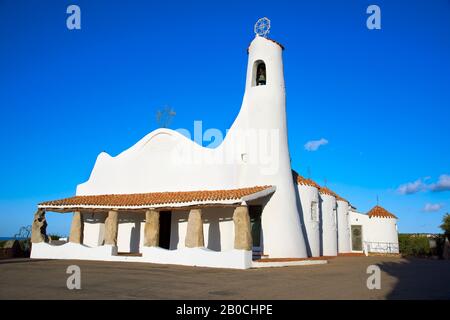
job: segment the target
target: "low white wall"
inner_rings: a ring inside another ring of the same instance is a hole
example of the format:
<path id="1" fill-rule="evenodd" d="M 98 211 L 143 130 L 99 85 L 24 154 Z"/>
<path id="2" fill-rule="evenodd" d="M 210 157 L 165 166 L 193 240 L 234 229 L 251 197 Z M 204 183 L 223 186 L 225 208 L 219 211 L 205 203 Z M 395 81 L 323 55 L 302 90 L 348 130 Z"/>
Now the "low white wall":
<path id="1" fill-rule="evenodd" d="M 300 260 L 298 261 L 291 261 L 269 262 L 261 262 L 253 261 L 252 267 L 255 268 L 264 268 L 281 267 L 296 266 L 300 266 L 319 265 L 326 264 L 329 262 L 326 260 Z"/>
<path id="2" fill-rule="evenodd" d="M 210 250 L 206 248 L 185 248 L 174 250 L 168 250 L 157 247 L 143 247 L 143 257 L 146 262 L 160 263 L 165 264 L 175 264 L 193 266 L 244 269 L 252 267 L 252 252 L 243 250 L 232 250 L 219 252 Z"/>
<path id="3" fill-rule="evenodd" d="M 252 252 L 243 250 L 233 250 L 221 252 L 217 252 L 204 248 L 186 248 L 174 250 L 168 250 L 157 247 L 142 247 L 142 257 L 130 256 L 117 256 L 117 247 L 106 245 L 92 248 L 79 244 L 69 243 L 58 246 L 53 246 L 47 243 L 36 243 L 32 245 L 31 258 L 36 259 L 61 259 L 111 261 L 127 261 L 153 263 L 168 264 L 223 268 L 246 269 L 252 267 Z"/>
<path id="4" fill-rule="evenodd" d="M 49 259 L 66 259 L 89 260 L 101 260 L 108 261 L 111 256 L 117 253 L 117 247 L 107 245 L 95 247 L 89 247 L 85 245 L 72 243 L 67 243 L 63 245 L 53 245 L 43 242 L 39 243 L 33 243 L 30 258 Z"/>

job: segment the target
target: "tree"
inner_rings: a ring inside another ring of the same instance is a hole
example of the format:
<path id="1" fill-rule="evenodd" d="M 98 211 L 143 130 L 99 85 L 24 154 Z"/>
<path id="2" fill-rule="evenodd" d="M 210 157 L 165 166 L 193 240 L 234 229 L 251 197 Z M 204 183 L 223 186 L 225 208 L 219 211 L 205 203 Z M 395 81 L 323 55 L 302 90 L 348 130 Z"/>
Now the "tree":
<path id="1" fill-rule="evenodd" d="M 447 212 L 444 216 L 442 221 L 443 221 L 442 225 L 440 227 L 444 232 L 444 233 L 450 240 L 450 214 L 448 213 Z"/>

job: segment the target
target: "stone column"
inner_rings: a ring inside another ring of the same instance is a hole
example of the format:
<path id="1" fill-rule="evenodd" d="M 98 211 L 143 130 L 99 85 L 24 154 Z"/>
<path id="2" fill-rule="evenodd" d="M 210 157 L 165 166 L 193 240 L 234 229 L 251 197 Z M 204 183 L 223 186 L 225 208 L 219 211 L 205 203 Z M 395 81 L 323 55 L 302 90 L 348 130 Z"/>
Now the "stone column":
<path id="1" fill-rule="evenodd" d="M 185 246 L 189 248 L 204 247 L 204 243 L 203 226 L 201 209 L 192 209 L 189 213 L 187 229 L 187 232 L 185 240 Z"/>
<path id="2" fill-rule="evenodd" d="M 155 247 L 159 246 L 159 217 L 160 213 L 158 211 L 154 210 L 150 210 L 146 211 L 146 220 L 144 232 L 144 246 L 151 247 Z"/>
<path id="3" fill-rule="evenodd" d="M 240 250 L 248 250 L 248 251 L 252 250 L 253 245 L 252 240 L 250 219 L 247 206 L 240 206 L 235 208 L 233 216 L 235 236 L 234 243 L 234 248 Z"/>
<path id="4" fill-rule="evenodd" d="M 38 209 L 36 213 L 34 214 L 34 218 L 32 226 L 32 229 L 31 242 L 34 243 L 46 242 L 48 238 L 47 239 L 46 230 L 47 224 L 45 216 L 45 211 L 41 209 Z"/>
<path id="5" fill-rule="evenodd" d="M 73 213 L 73 215 L 70 233 L 69 240 L 69 242 L 73 243 L 82 244 L 83 242 L 83 228 L 84 230 L 83 216 L 81 212 L 78 211 Z"/>
<path id="6" fill-rule="evenodd" d="M 104 236 L 105 241 L 104 244 L 107 245 L 117 246 L 118 224 L 118 212 L 113 210 L 112 210 L 108 212 L 108 215 L 105 221 L 105 238 Z"/>

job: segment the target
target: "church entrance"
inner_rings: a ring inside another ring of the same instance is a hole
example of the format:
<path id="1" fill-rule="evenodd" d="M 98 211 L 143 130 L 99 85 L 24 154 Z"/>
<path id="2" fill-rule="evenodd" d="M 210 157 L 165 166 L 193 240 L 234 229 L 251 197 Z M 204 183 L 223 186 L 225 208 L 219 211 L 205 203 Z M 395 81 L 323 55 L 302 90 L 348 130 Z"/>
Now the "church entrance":
<path id="1" fill-rule="evenodd" d="M 363 250 L 362 241 L 362 226 L 360 225 L 352 225 L 351 228 L 352 247 L 352 251 L 361 251 Z"/>
<path id="2" fill-rule="evenodd" d="M 160 211 L 159 220 L 160 227 L 159 234 L 159 247 L 166 249 L 170 249 L 170 245 L 171 225 L 172 215 L 171 211 Z"/>
<path id="3" fill-rule="evenodd" d="M 261 252 L 262 247 L 261 244 L 261 222 L 262 206 L 258 205 L 252 205 L 247 208 L 249 208 L 249 212 L 251 228 L 251 232 L 253 243 L 253 251 L 256 252 Z"/>

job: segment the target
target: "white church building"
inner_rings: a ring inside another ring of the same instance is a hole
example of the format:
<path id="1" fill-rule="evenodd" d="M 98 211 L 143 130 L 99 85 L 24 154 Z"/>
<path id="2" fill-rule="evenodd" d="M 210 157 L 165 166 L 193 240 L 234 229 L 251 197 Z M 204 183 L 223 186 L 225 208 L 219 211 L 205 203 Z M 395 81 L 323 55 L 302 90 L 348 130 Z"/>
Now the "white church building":
<path id="1" fill-rule="evenodd" d="M 255 36 L 249 47 L 245 89 L 240 111 L 222 143 L 217 148 L 204 148 L 177 131 L 163 128 L 151 132 L 131 147 L 114 157 L 103 152 L 99 154 L 89 179 L 77 186 L 75 197 L 39 203 L 32 227 L 32 258 L 101 260 L 108 261 L 128 261 L 244 269 L 254 267 L 326 263 L 327 257 L 353 253 L 398 253 L 397 218 L 377 205 L 367 214 L 358 213 L 349 202 L 332 191 L 300 176 L 291 168 L 286 121 L 286 101 L 282 54 L 284 49 L 282 45 L 267 38 L 259 24 Z M 49 241 L 46 232 L 46 215 L 48 211 L 73 214 L 70 236 L 67 243 L 56 244 Z"/>

